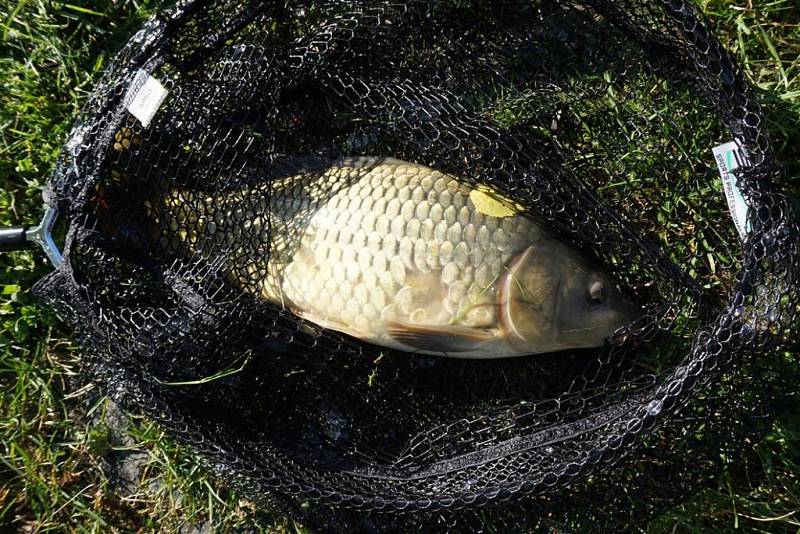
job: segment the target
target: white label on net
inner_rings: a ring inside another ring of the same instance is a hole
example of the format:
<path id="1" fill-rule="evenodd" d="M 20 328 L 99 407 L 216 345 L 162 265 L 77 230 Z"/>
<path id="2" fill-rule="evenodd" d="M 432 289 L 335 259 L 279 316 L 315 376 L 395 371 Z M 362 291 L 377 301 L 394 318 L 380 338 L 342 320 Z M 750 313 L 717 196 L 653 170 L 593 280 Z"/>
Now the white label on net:
<path id="1" fill-rule="evenodd" d="M 157 80 L 151 76 L 144 70 L 139 70 L 136 74 L 124 98 L 124 103 L 127 110 L 141 122 L 143 127 L 147 127 L 168 94 L 168 90 Z"/>
<path id="2" fill-rule="evenodd" d="M 740 236 L 744 241 L 750 229 L 750 225 L 747 218 L 748 205 L 738 186 L 736 175 L 732 172 L 738 168 L 750 165 L 749 157 L 743 147 L 736 141 L 732 141 L 713 147 L 713 152 L 722 181 L 724 193 L 735 225 Z"/>

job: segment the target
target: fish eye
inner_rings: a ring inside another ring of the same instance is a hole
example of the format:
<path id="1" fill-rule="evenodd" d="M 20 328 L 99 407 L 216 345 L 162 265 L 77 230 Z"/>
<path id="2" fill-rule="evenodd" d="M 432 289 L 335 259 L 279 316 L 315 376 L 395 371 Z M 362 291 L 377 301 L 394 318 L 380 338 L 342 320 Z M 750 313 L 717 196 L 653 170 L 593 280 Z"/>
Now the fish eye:
<path id="1" fill-rule="evenodd" d="M 591 283 L 588 290 L 587 297 L 586 297 L 589 302 L 593 304 L 600 304 L 604 302 L 606 298 L 604 285 L 602 281 L 597 280 Z"/>

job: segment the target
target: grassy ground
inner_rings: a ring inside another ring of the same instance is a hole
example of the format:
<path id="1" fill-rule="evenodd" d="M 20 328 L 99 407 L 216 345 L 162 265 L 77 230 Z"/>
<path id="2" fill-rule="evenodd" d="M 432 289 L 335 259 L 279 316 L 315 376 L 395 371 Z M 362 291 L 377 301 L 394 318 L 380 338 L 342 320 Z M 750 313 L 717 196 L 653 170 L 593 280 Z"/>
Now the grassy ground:
<path id="1" fill-rule="evenodd" d="M 293 530 L 285 521 L 261 514 L 201 471 L 190 451 L 175 445 L 155 426 L 144 420 L 129 421 L 95 389 L 82 386 L 78 377 L 81 366 L 80 354 L 54 316 L 36 303 L 27 290 L 48 268 L 40 254 L 16 253 L 0 257 L 0 525 L 28 532 L 67 529 L 84 531 L 129 530 L 159 530 L 189 532 L 217 530 Z M 108 59 L 157 4 L 155 0 L 97 0 L 77 5 L 41 0 L 5 0 L 0 3 L 0 176 L 4 182 L 0 196 L 0 225 L 34 224 L 40 213 L 40 188 L 49 174 L 73 117 Z M 765 106 L 775 148 L 792 176 L 800 176 L 800 13 L 795 0 L 709 0 L 700 2 L 727 47 L 734 53 L 758 88 Z M 718 486 L 692 497 L 650 525 L 653 531 L 700 531 L 711 527 L 728 531 L 738 527 L 766 531 L 800 532 L 800 399 L 795 402 L 756 449 L 765 474 L 757 488 L 723 475 Z M 144 466 L 131 471 L 125 467 L 134 464 Z"/>

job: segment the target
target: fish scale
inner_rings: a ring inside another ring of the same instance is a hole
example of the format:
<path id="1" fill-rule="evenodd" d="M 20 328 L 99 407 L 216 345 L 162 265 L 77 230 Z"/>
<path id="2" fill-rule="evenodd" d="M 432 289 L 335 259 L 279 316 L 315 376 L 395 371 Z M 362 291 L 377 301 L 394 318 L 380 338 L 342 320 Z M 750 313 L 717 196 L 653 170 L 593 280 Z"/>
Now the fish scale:
<path id="1" fill-rule="evenodd" d="M 532 245 L 556 243 L 539 225 L 517 212 L 496 216 L 481 212 L 470 197 L 474 189 L 459 179 L 428 167 L 389 158 L 355 158 L 329 162 L 302 158 L 287 163 L 284 175 L 230 192 L 206 196 L 177 188 L 171 190 L 161 203 L 148 202 L 148 210 L 163 232 L 173 235 L 166 242 L 171 250 L 226 258 L 229 279 L 251 294 L 287 307 L 307 320 L 381 345 L 438 354 L 448 351 L 408 345 L 409 335 L 398 339 L 392 335 L 392 324 L 443 329 L 500 328 L 500 283 L 510 261 Z M 506 343 L 494 342 L 481 351 L 462 351 L 459 355 L 484 357 L 520 354 Z M 263 239 L 269 227 L 271 239 Z"/>
<path id="2" fill-rule="evenodd" d="M 453 199 L 467 208 L 469 215 L 478 211 L 469 199 L 469 190 L 461 186 L 451 177 L 435 171 L 423 176 L 419 166 L 383 161 L 377 169 L 368 170 L 328 201 L 310 221 L 311 226 L 332 224 L 338 236 L 333 245 L 336 250 L 341 250 L 330 261 L 349 263 L 354 252 L 349 246 L 354 230 L 372 234 L 387 258 L 391 258 L 389 268 L 395 285 L 370 289 L 384 293 L 382 300 L 388 303 L 372 316 L 364 316 L 366 323 L 379 325 L 359 334 L 367 338 L 380 337 L 380 318 L 389 316 L 418 323 L 425 311 L 424 306 L 416 304 L 429 288 L 410 285 L 411 274 L 437 272 L 437 281 L 447 293 L 449 314 L 436 317 L 434 324 L 452 324 L 454 312 L 481 303 L 469 301 L 464 272 L 468 266 L 483 273 L 482 279 L 472 284 L 486 283 L 483 287 L 473 288 L 472 297 L 483 292 L 483 301 L 490 302 L 495 296 L 492 291 L 485 291 L 499 272 L 487 275 L 492 269 L 498 271 L 499 263 L 506 262 L 515 251 L 508 249 L 498 262 L 490 249 L 491 228 L 481 225 L 473 241 L 465 241 Z M 317 292 L 312 284 L 304 288 L 292 282 L 308 271 L 309 266 L 293 263 L 287 267 L 285 281 L 281 286 L 268 282 L 262 286 L 263 296 L 273 301 L 277 292 L 283 290 L 286 298 L 321 322 L 331 323 L 347 322 L 348 317 L 341 317 L 341 301 L 326 303 L 316 301 Z M 335 279 L 341 283 L 338 295 L 345 301 L 350 298 L 350 286 L 364 284 L 363 272 L 375 268 L 378 275 L 386 269 L 385 261 L 379 261 L 365 268 L 359 266 L 359 273 L 339 273 Z M 536 237 L 536 228 L 520 217 L 522 224 L 517 241 L 518 251 Z M 314 250 L 330 237 L 317 235 L 302 240 L 301 246 Z M 291 221 L 291 214 L 285 214 L 287 204 L 278 197 L 271 207 L 284 220 Z M 356 203 L 351 200 L 371 194 L 382 195 L 377 203 Z M 377 222 L 375 227 L 359 224 L 371 213 Z M 494 220 L 476 215 L 470 218 L 480 224 Z M 444 243 L 446 264 L 440 262 L 441 248 Z M 419 235 L 416 229 L 430 226 L 434 228 Z M 327 173 L 315 180 L 332 179 Z M 414 198 L 426 199 L 424 204 L 415 203 Z M 312 279 L 320 272 L 311 268 Z"/>

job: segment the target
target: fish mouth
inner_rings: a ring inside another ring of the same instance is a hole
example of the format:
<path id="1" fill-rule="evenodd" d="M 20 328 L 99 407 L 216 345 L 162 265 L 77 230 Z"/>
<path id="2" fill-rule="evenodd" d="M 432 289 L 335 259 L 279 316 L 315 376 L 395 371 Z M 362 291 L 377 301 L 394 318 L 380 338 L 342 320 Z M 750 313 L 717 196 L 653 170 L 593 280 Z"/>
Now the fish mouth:
<path id="1" fill-rule="evenodd" d="M 622 326 L 629 325 L 639 319 L 643 316 L 643 310 L 637 305 L 630 302 L 626 300 L 623 300 L 622 319 Z"/>
<path id="2" fill-rule="evenodd" d="M 609 336 L 608 341 L 612 346 L 621 346 L 630 342 L 631 340 L 636 341 L 637 336 L 635 328 L 631 328 L 632 324 L 639 320 L 643 315 L 643 310 L 638 306 L 623 299 L 623 308 L 621 312 L 622 317 L 618 326 L 614 332 Z"/>

